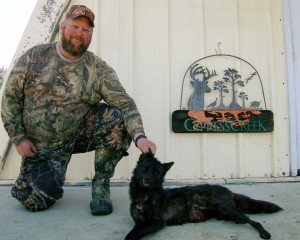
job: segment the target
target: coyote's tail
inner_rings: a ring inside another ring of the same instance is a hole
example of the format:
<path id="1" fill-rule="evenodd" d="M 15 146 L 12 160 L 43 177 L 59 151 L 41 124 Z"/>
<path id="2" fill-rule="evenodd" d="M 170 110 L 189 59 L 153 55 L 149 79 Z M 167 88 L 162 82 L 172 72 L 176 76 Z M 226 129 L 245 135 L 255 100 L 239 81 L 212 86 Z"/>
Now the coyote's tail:
<path id="1" fill-rule="evenodd" d="M 237 206 L 241 212 L 248 214 L 268 213 L 273 213 L 282 210 L 282 208 L 277 205 L 270 202 L 258 200 L 256 200 L 241 194 L 234 194 L 234 198 Z"/>

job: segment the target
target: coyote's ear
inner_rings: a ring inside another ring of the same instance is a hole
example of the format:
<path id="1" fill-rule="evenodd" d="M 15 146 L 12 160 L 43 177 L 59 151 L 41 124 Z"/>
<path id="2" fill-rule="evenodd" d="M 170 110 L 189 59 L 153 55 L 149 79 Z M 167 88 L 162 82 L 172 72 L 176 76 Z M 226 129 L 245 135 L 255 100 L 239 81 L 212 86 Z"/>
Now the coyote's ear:
<path id="1" fill-rule="evenodd" d="M 151 150 L 149 149 L 150 150 L 146 153 L 145 154 L 147 158 L 152 159 L 154 158 L 154 156 Z"/>
<path id="2" fill-rule="evenodd" d="M 139 158 L 140 161 L 145 160 L 149 160 L 154 159 L 154 156 L 151 151 L 150 151 L 146 153 L 142 153 Z"/>
<path id="3" fill-rule="evenodd" d="M 166 174 L 172 166 L 173 166 L 174 162 L 169 162 L 167 163 L 163 163 L 164 174 Z"/>

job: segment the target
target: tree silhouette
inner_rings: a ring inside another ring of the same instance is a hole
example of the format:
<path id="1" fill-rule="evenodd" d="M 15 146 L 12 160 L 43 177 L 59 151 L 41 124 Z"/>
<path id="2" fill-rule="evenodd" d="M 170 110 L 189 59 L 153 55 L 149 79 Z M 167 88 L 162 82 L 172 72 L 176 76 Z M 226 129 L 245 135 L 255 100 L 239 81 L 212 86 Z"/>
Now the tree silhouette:
<path id="1" fill-rule="evenodd" d="M 241 79 L 241 75 L 239 75 L 237 70 L 229 68 L 226 70 L 224 70 L 225 73 L 223 78 L 226 84 L 230 84 L 231 85 L 232 95 L 232 101 L 229 106 L 230 109 L 241 109 L 242 107 L 237 103 L 236 96 L 237 90 L 235 90 L 235 86 L 238 85 L 242 87 L 245 86 L 244 83 L 245 82 L 239 79 Z"/>
<path id="2" fill-rule="evenodd" d="M 248 100 L 248 95 L 244 92 L 243 91 L 239 93 L 239 98 L 241 98 L 243 103 L 243 108 L 245 108 L 245 100 Z"/>
<path id="3" fill-rule="evenodd" d="M 217 91 L 219 91 L 220 101 L 220 103 L 218 107 L 220 109 L 225 109 L 226 107 L 223 102 L 224 94 L 224 93 L 228 93 L 230 91 L 227 88 L 227 87 L 224 81 L 220 80 L 214 82 L 214 87 L 213 89 Z"/>

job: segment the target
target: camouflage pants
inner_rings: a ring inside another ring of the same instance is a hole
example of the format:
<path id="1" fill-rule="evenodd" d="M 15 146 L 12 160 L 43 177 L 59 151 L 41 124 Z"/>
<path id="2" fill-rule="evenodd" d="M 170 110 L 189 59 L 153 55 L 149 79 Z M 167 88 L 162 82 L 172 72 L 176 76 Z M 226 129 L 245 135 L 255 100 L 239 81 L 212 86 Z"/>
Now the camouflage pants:
<path id="1" fill-rule="evenodd" d="M 27 210 L 32 211 L 39 211 L 47 209 L 63 196 L 63 185 L 65 181 L 65 177 L 68 164 L 73 153 L 81 153 L 95 150 L 95 175 L 92 182 L 92 197 L 98 199 L 109 198 L 109 179 L 113 176 L 115 167 L 121 158 L 126 155 L 126 150 L 130 147 L 131 139 L 124 126 L 121 113 L 117 108 L 104 104 L 99 104 L 91 109 L 80 126 L 77 132 L 64 143 L 60 146 L 53 149 L 40 151 L 32 158 L 23 157 L 20 173 L 11 191 L 13 197 L 20 201 Z"/>

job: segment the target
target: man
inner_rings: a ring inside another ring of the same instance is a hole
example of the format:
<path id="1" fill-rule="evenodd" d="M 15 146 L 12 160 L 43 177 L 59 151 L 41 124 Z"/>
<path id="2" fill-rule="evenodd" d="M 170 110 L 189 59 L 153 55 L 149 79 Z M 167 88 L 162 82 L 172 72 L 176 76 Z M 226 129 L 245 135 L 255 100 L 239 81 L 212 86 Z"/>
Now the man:
<path id="1" fill-rule="evenodd" d="M 94 25 L 94 13 L 84 5 L 74 5 L 70 9 L 60 27 L 60 40 L 56 43 L 40 45 L 34 47 L 22 55 L 12 70 L 7 82 L 3 96 L 1 114 L 5 129 L 16 147 L 17 152 L 23 157 L 19 176 L 12 190 L 12 196 L 22 203 L 28 211 L 40 211 L 49 208 L 63 195 L 63 186 L 68 163 L 72 154 L 91 151 L 95 150 L 95 175 L 92 181 L 92 199 L 90 206 L 92 215 L 104 215 L 112 212 L 112 204 L 110 199 L 109 180 L 113 175 L 115 167 L 121 158 L 125 156 L 132 139 L 143 154 L 151 150 L 155 155 L 156 145 L 145 137 L 144 131 L 141 117 L 133 100 L 126 92 L 120 83 L 114 70 L 98 57 L 88 50 L 92 37 Z"/>

